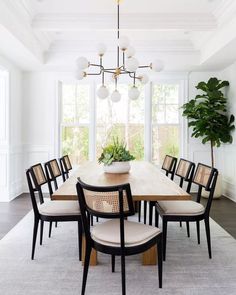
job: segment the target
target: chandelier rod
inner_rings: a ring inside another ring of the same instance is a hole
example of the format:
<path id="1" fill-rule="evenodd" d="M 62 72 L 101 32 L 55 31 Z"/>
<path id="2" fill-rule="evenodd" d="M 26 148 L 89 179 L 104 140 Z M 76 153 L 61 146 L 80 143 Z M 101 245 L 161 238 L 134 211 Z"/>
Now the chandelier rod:
<path id="1" fill-rule="evenodd" d="M 119 39 L 120 35 L 120 9 L 119 0 L 118 0 L 117 5 L 117 39 Z M 120 54 L 119 49 L 120 51 L 119 46 L 118 44 L 117 49 L 117 68 L 119 68 L 120 62 L 120 56 L 119 56 Z"/>

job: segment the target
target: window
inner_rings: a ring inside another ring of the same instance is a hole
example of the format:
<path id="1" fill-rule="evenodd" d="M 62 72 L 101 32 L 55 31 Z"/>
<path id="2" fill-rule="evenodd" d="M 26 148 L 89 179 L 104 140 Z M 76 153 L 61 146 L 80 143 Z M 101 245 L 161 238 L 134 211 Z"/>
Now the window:
<path id="1" fill-rule="evenodd" d="M 113 137 L 118 137 L 125 140 L 127 147 L 135 157 L 138 160 L 144 160 L 144 116 L 145 112 L 144 107 L 144 92 L 143 88 L 140 88 L 141 92 L 140 98 L 135 101 L 131 101 L 128 97 L 128 86 L 124 84 L 119 84 L 119 90 L 122 96 L 121 102 L 116 103 L 112 103 L 109 99 L 102 100 L 97 97 L 97 102 L 96 141 L 96 154 L 98 158 L 101 153 L 102 147 L 105 142 L 111 141 Z M 110 93 L 113 89 L 111 85 Z"/>
<path id="2" fill-rule="evenodd" d="M 61 97 L 61 152 L 64 154 L 69 154 L 73 164 L 89 160 L 96 160 L 101 154 L 102 146 L 112 140 L 112 138 L 117 136 L 125 141 L 128 148 L 137 160 L 149 160 L 157 164 L 161 164 L 166 153 L 178 157 L 180 152 L 181 132 L 181 127 L 179 115 L 179 111 L 181 87 L 181 83 L 165 83 L 161 82 L 148 85 L 147 89 L 153 91 L 146 91 L 144 86 L 139 87 L 141 94 L 138 100 L 134 101 L 130 101 L 128 97 L 128 90 L 129 86 L 126 84 L 119 84 L 119 90 L 122 96 L 121 101 L 115 104 L 111 100 L 107 99 L 102 100 L 96 97 L 96 89 L 100 86 L 93 84 L 85 84 L 63 83 Z M 114 85 L 109 85 L 110 91 L 113 92 Z M 152 93 L 151 97 L 144 93 Z"/>
<path id="3" fill-rule="evenodd" d="M 180 136 L 179 115 L 179 84 L 153 84 L 152 95 L 152 161 L 157 164 L 161 164 L 166 154 L 178 157 L 179 155 L 179 140 Z"/>
<path id="4" fill-rule="evenodd" d="M 62 154 L 69 154 L 71 159 L 72 163 L 80 163 L 89 159 L 89 120 L 90 116 L 89 111 L 89 96 L 90 89 L 89 85 L 69 84 L 62 84 L 62 94 L 61 135 L 61 144 Z"/>

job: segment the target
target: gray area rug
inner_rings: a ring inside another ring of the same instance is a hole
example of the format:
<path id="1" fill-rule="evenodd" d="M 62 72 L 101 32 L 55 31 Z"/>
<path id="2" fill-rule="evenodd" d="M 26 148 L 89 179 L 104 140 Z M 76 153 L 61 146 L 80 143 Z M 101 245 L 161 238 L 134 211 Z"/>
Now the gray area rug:
<path id="1" fill-rule="evenodd" d="M 143 295 L 147 294 L 174 295 L 236 295 L 236 240 L 225 231 L 217 224 L 211 220 L 213 259 L 209 261 L 205 236 L 204 223 L 201 224 L 201 245 L 197 245 L 195 224 L 190 224 L 191 238 L 186 238 L 186 227 L 180 228 L 178 224 L 170 223 L 168 229 L 167 260 L 164 264 L 163 277 L 163 289 L 158 288 L 157 266 L 142 266 L 140 256 L 128 257 L 126 261 L 127 294 Z M 30 260 L 33 218 L 32 211 L 12 229 L 0 242 L 0 295 L 77 295 L 81 293 L 82 266 L 78 259 L 77 236 L 77 223 L 59 223 L 58 228 L 53 228 L 52 238 L 48 240 L 48 225 L 44 229 L 45 236 L 43 246 L 37 244 L 35 260 Z M 109 256 L 98 253 L 99 265 L 95 267 L 90 267 L 89 271 L 86 294 L 106 295 L 121 294 L 120 261 L 117 257 L 116 273 L 111 273 L 111 264 Z"/>

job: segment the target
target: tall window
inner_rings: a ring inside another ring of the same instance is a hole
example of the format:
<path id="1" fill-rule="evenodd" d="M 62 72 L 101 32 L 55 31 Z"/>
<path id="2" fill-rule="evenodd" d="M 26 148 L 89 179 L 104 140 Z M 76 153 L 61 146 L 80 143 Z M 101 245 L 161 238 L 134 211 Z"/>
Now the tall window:
<path id="1" fill-rule="evenodd" d="M 88 160 L 89 150 L 89 120 L 90 116 L 89 111 L 89 97 L 90 89 L 89 85 L 69 84 L 63 84 L 62 89 L 62 103 L 61 126 L 61 148 L 63 154 L 69 154 L 73 163 L 80 163 L 84 161 Z"/>
<path id="2" fill-rule="evenodd" d="M 62 87 L 61 122 L 61 150 L 63 154 L 69 154 L 73 163 L 79 163 L 89 160 L 95 160 L 100 156 L 102 148 L 105 144 L 111 142 L 114 137 L 118 137 L 126 142 L 128 148 L 137 160 L 142 160 L 146 157 L 156 164 L 161 164 L 166 154 L 175 156 L 179 156 L 180 148 L 180 139 L 181 135 L 180 128 L 179 112 L 180 98 L 180 84 L 176 83 L 153 83 L 146 87 L 152 87 L 152 91 L 146 91 L 146 93 L 152 93 L 152 97 L 145 97 L 144 87 L 140 87 L 141 95 L 136 101 L 131 101 L 128 97 L 128 84 L 119 84 L 119 90 L 122 96 L 121 101 L 114 103 L 108 99 L 102 100 L 96 97 L 96 90 L 99 85 L 86 84 L 64 83 Z M 147 101 L 151 103 L 151 112 L 147 110 L 149 107 Z M 111 92 L 113 89 L 113 85 L 109 87 Z M 149 133 L 149 138 L 144 135 Z M 144 153 L 146 148 L 149 153 Z M 149 142 L 144 142 L 147 138 Z"/>
<path id="3" fill-rule="evenodd" d="M 124 140 L 128 148 L 137 160 L 144 160 L 144 117 L 145 113 L 144 106 L 144 92 L 142 88 L 140 88 L 141 92 L 139 99 L 135 101 L 131 101 L 128 97 L 128 85 L 120 84 L 119 86 L 119 90 L 122 96 L 121 102 L 116 103 L 112 103 L 109 99 L 102 100 L 97 97 L 97 109 L 96 140 L 96 151 L 97 157 L 100 155 L 102 147 L 106 142 L 112 141 L 112 138 L 118 137 Z"/>
<path id="4" fill-rule="evenodd" d="M 180 136 L 179 113 L 179 84 L 153 84 L 152 95 L 152 161 L 157 164 L 161 164 L 166 154 L 178 157 L 179 156 Z"/>

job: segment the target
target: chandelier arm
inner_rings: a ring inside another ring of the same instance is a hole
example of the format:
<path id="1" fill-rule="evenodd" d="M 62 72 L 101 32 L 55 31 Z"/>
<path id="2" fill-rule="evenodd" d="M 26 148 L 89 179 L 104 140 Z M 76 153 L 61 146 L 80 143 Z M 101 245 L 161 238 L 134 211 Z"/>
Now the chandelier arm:
<path id="1" fill-rule="evenodd" d="M 125 69 L 125 53 L 123 51 L 123 69 Z"/>
<path id="2" fill-rule="evenodd" d="M 115 72 L 104 69 L 103 72 L 112 74 L 116 74 L 116 72 L 114 71 Z"/>
<path id="3" fill-rule="evenodd" d="M 98 73 L 86 73 L 86 76 L 98 76 L 102 74 L 102 72 Z"/>
<path id="4" fill-rule="evenodd" d="M 137 68 L 150 68 L 150 65 L 145 65 L 147 66 L 142 65 L 144 66 L 140 66 Z"/>
<path id="5" fill-rule="evenodd" d="M 95 64 L 90 63 L 90 66 L 97 67 L 101 67 L 99 68 L 103 70 L 105 68 L 101 65 Z"/>

